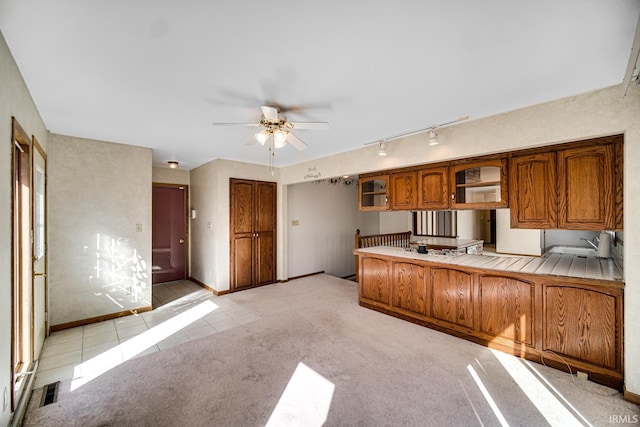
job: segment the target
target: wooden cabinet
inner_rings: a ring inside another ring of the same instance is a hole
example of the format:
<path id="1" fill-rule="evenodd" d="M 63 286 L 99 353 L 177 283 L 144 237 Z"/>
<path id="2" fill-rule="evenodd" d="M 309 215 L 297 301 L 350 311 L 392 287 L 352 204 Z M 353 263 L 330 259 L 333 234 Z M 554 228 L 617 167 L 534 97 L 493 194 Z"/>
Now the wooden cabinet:
<path id="1" fill-rule="evenodd" d="M 406 262 L 395 262 L 393 265 L 393 278 L 392 299 L 391 304 L 393 307 L 410 315 L 417 314 L 422 316 L 426 315 L 426 282 L 425 267 Z"/>
<path id="2" fill-rule="evenodd" d="M 389 196 L 388 192 L 389 182 L 389 177 L 388 173 L 383 175 L 363 176 L 359 177 L 359 210 L 364 211 L 376 211 L 389 210 Z"/>
<path id="3" fill-rule="evenodd" d="M 407 210 L 416 209 L 418 204 L 417 179 L 417 172 L 408 172 L 391 174 L 390 178 L 391 188 L 391 210 Z"/>
<path id="4" fill-rule="evenodd" d="M 276 183 L 235 179 L 230 179 L 230 274 L 231 290 L 238 290 L 275 282 L 276 274 Z"/>
<path id="5" fill-rule="evenodd" d="M 511 220 L 511 228 L 594 230 L 621 230 L 623 226 L 623 194 L 622 167 L 623 145 L 621 136 L 613 136 L 586 141 L 571 148 L 555 148 L 549 151 L 530 154 L 521 154 L 513 155 L 509 164 L 509 177 Z"/>
<path id="6" fill-rule="evenodd" d="M 624 284 L 619 282 L 489 270 L 478 267 L 445 264 L 429 260 L 360 253 L 359 284 L 361 305 L 509 353 L 530 359 L 560 369 L 580 370 L 589 373 L 590 379 L 617 388 L 622 387 L 623 369 L 622 346 L 623 332 L 623 298 Z"/>
<path id="7" fill-rule="evenodd" d="M 605 368 L 616 370 L 620 370 L 622 332 L 621 328 L 622 314 L 621 300 L 618 293 L 607 291 L 607 289 L 578 287 L 554 284 L 544 286 L 544 342 L 543 347 L 545 351 L 552 351 L 562 356 L 578 360 Z"/>
<path id="8" fill-rule="evenodd" d="M 480 320 L 479 331 L 490 336 L 502 338 L 509 342 L 522 343 L 532 347 L 534 343 L 534 319 L 535 287 L 533 282 L 497 275 L 481 275 L 479 279 L 480 301 Z"/>
<path id="9" fill-rule="evenodd" d="M 508 207 L 507 175 L 506 158 L 501 158 L 470 162 L 466 162 L 450 166 L 450 183 L 452 190 L 450 208 L 455 209 L 487 209 Z"/>
<path id="10" fill-rule="evenodd" d="M 443 321 L 458 326 L 462 326 L 469 329 L 473 329 L 473 282 L 471 274 L 461 271 L 445 268 L 432 268 L 431 273 L 430 288 L 431 304 L 430 317 L 436 320 Z"/>
<path id="11" fill-rule="evenodd" d="M 366 276 L 360 278 L 360 299 L 367 300 L 372 303 L 378 305 L 388 306 L 390 302 L 390 279 L 389 275 L 390 265 L 383 259 L 372 257 L 366 257 L 359 263 L 361 271 L 367 271 Z"/>
<path id="12" fill-rule="evenodd" d="M 517 228 L 550 229 L 557 228 L 557 190 L 556 167 L 556 152 L 551 152 L 535 154 L 515 156 L 511 158 L 509 166 L 509 175 L 511 228 Z"/>
<path id="13" fill-rule="evenodd" d="M 417 209 L 422 210 L 445 210 L 449 208 L 449 197 L 448 175 L 449 171 L 447 166 L 440 167 L 431 167 L 417 171 Z"/>
<path id="14" fill-rule="evenodd" d="M 572 148 L 558 151 L 558 227 L 562 229 L 587 230 L 602 230 L 615 228 L 615 198 L 613 193 L 614 181 L 613 144 L 607 144 L 577 148 Z"/>

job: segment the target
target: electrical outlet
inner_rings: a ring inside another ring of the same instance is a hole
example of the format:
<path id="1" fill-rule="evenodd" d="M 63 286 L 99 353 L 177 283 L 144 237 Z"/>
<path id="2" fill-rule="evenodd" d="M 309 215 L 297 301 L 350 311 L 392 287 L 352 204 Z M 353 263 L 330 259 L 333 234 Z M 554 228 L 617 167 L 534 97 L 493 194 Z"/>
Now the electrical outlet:
<path id="1" fill-rule="evenodd" d="M 212 222 L 208 222 L 207 224 L 207 228 L 211 230 L 212 228 Z"/>
<path id="2" fill-rule="evenodd" d="M 136 224 L 136 232 L 142 232 L 142 224 Z"/>
<path id="3" fill-rule="evenodd" d="M 577 378 L 583 380 L 588 380 L 588 373 L 580 371 L 577 371 Z"/>

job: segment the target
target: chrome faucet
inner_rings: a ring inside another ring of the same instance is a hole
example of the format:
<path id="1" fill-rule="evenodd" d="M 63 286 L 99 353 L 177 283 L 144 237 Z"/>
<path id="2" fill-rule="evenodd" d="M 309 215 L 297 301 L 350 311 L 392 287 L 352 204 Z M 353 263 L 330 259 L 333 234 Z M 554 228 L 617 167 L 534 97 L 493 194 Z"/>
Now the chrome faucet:
<path id="1" fill-rule="evenodd" d="M 599 240 L 599 238 L 598 237 L 594 237 L 593 240 L 590 240 L 586 238 L 581 238 L 579 239 L 584 240 L 591 246 L 596 250 L 598 250 Z"/>

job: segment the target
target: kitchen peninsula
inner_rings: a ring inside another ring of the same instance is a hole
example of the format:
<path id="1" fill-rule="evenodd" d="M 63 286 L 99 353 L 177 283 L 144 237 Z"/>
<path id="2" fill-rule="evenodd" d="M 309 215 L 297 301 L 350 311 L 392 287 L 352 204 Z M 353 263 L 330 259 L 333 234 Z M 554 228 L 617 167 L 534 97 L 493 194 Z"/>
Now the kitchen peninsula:
<path id="1" fill-rule="evenodd" d="M 361 305 L 496 349 L 561 369 L 587 372 L 591 380 L 621 389 L 623 381 L 622 341 L 623 299 L 624 281 L 613 260 L 587 256 L 558 253 L 548 253 L 541 257 L 517 256 L 460 255 L 456 256 L 422 254 L 401 248 L 379 246 L 354 250 L 359 257 L 359 301 Z"/>

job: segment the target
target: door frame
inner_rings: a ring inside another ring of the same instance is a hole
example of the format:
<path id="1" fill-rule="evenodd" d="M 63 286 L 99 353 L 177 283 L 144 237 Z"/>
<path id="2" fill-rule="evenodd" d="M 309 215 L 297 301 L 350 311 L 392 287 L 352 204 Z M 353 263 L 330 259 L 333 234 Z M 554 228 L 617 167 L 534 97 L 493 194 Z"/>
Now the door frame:
<path id="1" fill-rule="evenodd" d="M 34 338 L 33 273 L 32 268 L 33 248 L 31 242 L 33 211 L 33 147 L 31 139 L 18 122 L 15 117 L 12 117 L 11 164 L 11 214 L 12 220 L 11 243 L 11 273 L 12 277 L 11 296 L 11 411 L 16 411 L 19 403 L 25 396 L 29 382 L 33 377 L 33 372 L 35 348 Z M 16 319 L 18 307 L 16 303 L 16 298 L 21 298 L 21 294 L 25 289 L 30 292 L 29 311 L 28 354 L 24 356 L 25 360 L 18 361 L 16 354 L 25 350 L 16 348 L 22 344 L 16 341 L 17 328 Z M 22 209 L 16 205 L 16 182 L 19 173 L 28 179 L 29 194 L 27 198 L 29 222 L 26 239 L 21 220 L 15 217 L 20 213 L 24 216 Z M 22 166 L 28 166 L 29 170 L 26 176 L 22 170 Z M 28 249 L 29 256 L 23 256 L 25 249 Z M 22 155 L 28 156 L 25 160 L 21 159 Z M 18 363 L 22 363 L 19 368 L 16 368 Z M 21 165 L 16 168 L 18 161 Z"/>
<path id="2" fill-rule="evenodd" d="M 190 218 L 189 213 L 190 209 L 189 200 L 189 185 L 185 184 L 162 183 L 158 182 L 152 182 L 152 187 L 184 188 L 184 219 L 185 251 L 185 279 L 191 278 L 190 269 L 191 266 L 190 261 Z M 153 217 L 153 205 L 152 207 L 152 219 Z M 151 276 L 151 282 L 153 282 L 153 278 Z M 153 232 L 153 225 L 152 227 L 152 234 Z M 152 236 L 152 242 L 153 240 L 153 234 Z"/>

